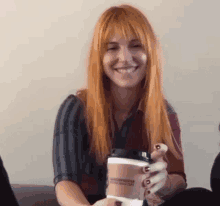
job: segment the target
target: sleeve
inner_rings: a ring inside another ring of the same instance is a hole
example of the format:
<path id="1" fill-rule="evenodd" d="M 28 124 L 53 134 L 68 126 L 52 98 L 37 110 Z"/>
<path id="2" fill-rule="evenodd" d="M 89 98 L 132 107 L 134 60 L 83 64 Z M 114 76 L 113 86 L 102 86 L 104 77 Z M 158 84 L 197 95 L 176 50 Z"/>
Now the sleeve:
<path id="1" fill-rule="evenodd" d="M 0 188 L 1 200 L 1 204 L 6 205 L 15 206 L 19 206 L 19 205 L 12 189 L 9 180 L 8 175 L 4 167 L 1 157 L 0 158 Z"/>
<path id="2" fill-rule="evenodd" d="M 75 95 L 70 95 L 62 104 L 59 109 L 56 119 L 55 123 L 53 143 L 53 159 L 54 177 L 54 181 L 55 187 L 58 182 L 65 180 L 70 180 L 75 182 L 79 185 L 81 184 L 83 167 L 82 166 L 83 162 L 85 162 L 85 154 L 83 151 L 85 147 L 85 141 L 83 141 L 84 135 L 85 137 L 83 130 L 86 130 L 81 128 L 83 119 L 84 117 L 82 109 L 82 105 L 79 99 Z"/>
<path id="3" fill-rule="evenodd" d="M 168 149 L 167 156 L 166 154 L 168 161 L 168 174 L 177 174 L 181 175 L 184 179 L 187 184 L 184 164 L 184 160 L 182 159 L 178 160 Z M 174 110 L 170 105 L 171 108 L 168 109 L 169 119 L 170 123 L 173 133 L 175 140 L 174 145 L 176 145 L 177 144 L 181 150 L 182 151 L 181 135 L 181 131 L 179 122 L 177 113 Z M 177 147 L 176 148 L 178 151 Z"/>

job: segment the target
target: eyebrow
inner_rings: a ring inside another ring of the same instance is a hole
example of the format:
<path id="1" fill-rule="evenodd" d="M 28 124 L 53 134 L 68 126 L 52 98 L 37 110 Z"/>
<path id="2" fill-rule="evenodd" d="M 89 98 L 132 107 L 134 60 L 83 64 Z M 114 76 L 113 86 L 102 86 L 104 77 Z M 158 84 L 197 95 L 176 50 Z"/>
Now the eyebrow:
<path id="1" fill-rule="evenodd" d="M 137 39 L 132 39 L 130 42 L 130 43 L 138 41 L 139 43 L 139 40 Z M 110 42 L 107 44 L 118 44 L 118 42 Z"/>

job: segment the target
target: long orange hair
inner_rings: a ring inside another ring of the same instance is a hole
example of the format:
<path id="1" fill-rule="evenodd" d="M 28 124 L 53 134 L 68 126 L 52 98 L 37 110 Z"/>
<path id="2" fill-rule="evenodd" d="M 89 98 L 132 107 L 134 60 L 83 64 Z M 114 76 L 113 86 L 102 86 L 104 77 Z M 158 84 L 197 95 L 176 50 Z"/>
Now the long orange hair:
<path id="1" fill-rule="evenodd" d="M 129 35 L 133 35 L 141 42 L 148 57 L 146 77 L 143 80 L 145 84 L 143 84 L 143 96 L 145 104 L 144 123 L 148 138 L 143 139 L 143 143 L 146 147 L 150 143 L 150 152 L 152 152 L 154 144 L 159 143 L 163 143 L 167 145 L 169 149 L 177 159 L 182 159 L 183 156 L 182 151 L 175 142 L 169 120 L 167 110 L 166 101 L 164 97 L 162 86 L 162 63 L 161 48 L 153 29 L 148 20 L 137 8 L 129 5 L 121 5 L 119 6 L 114 6 L 106 10 L 101 16 L 96 24 L 90 50 L 88 58 L 88 64 L 87 69 L 88 80 L 86 89 L 79 89 L 76 94 L 85 104 L 85 114 L 87 127 L 90 139 L 90 154 L 96 157 L 98 164 L 103 164 L 110 153 L 112 145 L 109 133 L 110 129 L 108 125 L 110 114 L 110 104 L 109 99 L 110 95 L 109 90 L 110 81 L 104 72 L 102 62 L 104 53 L 107 51 L 107 45 L 110 37 L 116 33 L 118 33 L 125 38 L 128 39 Z M 179 151 L 176 150 L 174 144 L 175 144 Z"/>

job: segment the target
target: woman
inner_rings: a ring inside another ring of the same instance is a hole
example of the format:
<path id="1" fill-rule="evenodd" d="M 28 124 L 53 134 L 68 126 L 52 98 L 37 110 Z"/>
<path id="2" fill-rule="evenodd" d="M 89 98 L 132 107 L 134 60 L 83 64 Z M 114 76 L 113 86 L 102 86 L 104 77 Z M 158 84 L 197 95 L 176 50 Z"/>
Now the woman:
<path id="1" fill-rule="evenodd" d="M 112 148 L 138 149 L 144 151 L 153 152 L 156 144 L 161 143 L 166 144 L 170 150 L 162 158 L 156 159 L 149 169 L 144 184 L 146 188 L 146 199 L 149 205 L 159 199 L 158 205 L 187 188 L 180 134 L 180 129 L 177 114 L 165 98 L 162 88 L 162 63 L 159 55 L 160 46 L 152 27 L 147 19 L 138 9 L 128 5 L 122 5 L 117 7 L 111 7 L 102 14 L 96 25 L 89 56 L 88 75 L 88 88 L 77 91 L 77 95 L 71 95 L 64 101 L 59 110 L 55 125 L 53 148 L 54 180 L 57 198 L 61 205 L 102 205 L 114 205 L 116 201 L 106 199 L 105 193 L 106 181 L 106 162 Z"/>

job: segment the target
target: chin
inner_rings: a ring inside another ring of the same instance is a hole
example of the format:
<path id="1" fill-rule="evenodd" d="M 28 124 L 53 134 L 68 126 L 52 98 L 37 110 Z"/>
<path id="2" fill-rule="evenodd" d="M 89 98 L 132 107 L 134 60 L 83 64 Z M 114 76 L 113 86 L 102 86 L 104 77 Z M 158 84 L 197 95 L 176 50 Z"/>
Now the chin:
<path id="1" fill-rule="evenodd" d="M 133 89 L 137 87 L 137 84 L 132 84 L 134 85 L 130 84 L 116 84 L 118 88 L 119 87 L 125 89 Z"/>

